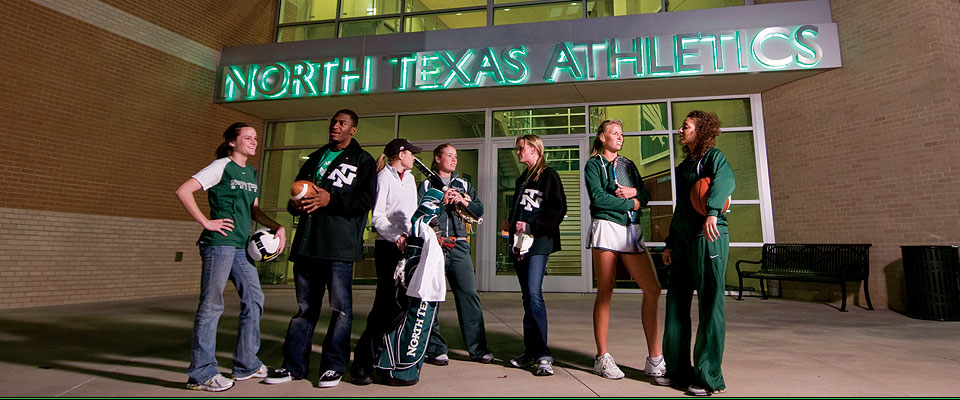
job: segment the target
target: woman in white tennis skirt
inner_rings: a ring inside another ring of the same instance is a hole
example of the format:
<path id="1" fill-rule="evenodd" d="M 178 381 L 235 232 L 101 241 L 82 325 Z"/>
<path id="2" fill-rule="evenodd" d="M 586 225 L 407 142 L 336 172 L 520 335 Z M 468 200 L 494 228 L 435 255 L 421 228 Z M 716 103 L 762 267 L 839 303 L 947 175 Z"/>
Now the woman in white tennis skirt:
<path id="1" fill-rule="evenodd" d="M 607 350 L 611 298 L 615 282 L 617 261 L 621 261 L 643 292 L 641 318 L 648 351 L 644 372 L 651 376 L 661 376 L 665 368 L 661 350 L 658 317 L 658 302 L 661 290 L 653 264 L 644 244 L 640 224 L 640 209 L 649 199 L 649 194 L 643 186 L 641 178 L 633 162 L 618 154 L 623 144 L 622 121 L 615 119 L 601 122 L 592 147 L 591 156 L 584 168 L 584 176 L 590 201 L 590 213 L 593 220 L 589 246 L 592 250 L 594 271 L 597 282 L 597 295 L 593 311 L 594 331 L 597 348 L 594 369 L 595 373 L 609 379 L 619 379 L 625 376 Z"/>

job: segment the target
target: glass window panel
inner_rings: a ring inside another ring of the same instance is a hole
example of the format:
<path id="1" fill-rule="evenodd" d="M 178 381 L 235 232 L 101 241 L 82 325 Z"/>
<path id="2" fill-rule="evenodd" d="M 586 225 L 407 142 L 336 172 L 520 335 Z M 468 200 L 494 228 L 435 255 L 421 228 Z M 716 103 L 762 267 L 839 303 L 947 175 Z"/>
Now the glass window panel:
<path id="1" fill-rule="evenodd" d="M 306 161 L 309 155 L 317 149 L 309 148 L 307 149 L 285 150 L 276 150 L 266 151 L 263 164 L 260 170 L 261 175 L 260 196 L 259 202 L 262 209 L 269 210 L 286 210 L 290 192 L 290 186 L 295 180 L 300 168 Z"/>
<path id="2" fill-rule="evenodd" d="M 576 134 L 585 132 L 585 117 L 583 107 L 532 109 L 519 110 L 499 111 L 493 112 L 493 137 L 502 137 L 521 136 L 528 134 L 535 134 L 539 136 L 562 134 Z"/>
<path id="3" fill-rule="evenodd" d="M 650 104 L 617 105 L 605 106 L 594 106 L 590 107 L 590 132 L 595 134 L 601 122 L 607 119 L 620 119 L 623 123 L 623 130 L 627 132 L 644 131 L 669 130 L 667 123 L 667 107 L 666 103 L 654 103 Z"/>
<path id="4" fill-rule="evenodd" d="M 371 143 L 381 143 L 385 144 L 395 137 L 395 120 L 394 116 L 385 116 L 383 117 L 360 117 L 357 132 L 354 137 L 366 150 L 367 148 L 366 144 Z"/>
<path id="5" fill-rule="evenodd" d="M 619 154 L 633 161 L 641 175 L 644 184 L 651 196 L 650 201 L 672 201 L 672 190 L 670 176 L 670 165 L 668 135 L 645 135 L 643 136 L 629 136 L 624 138 L 624 142 Z M 590 143 L 592 143 L 595 137 L 591 137 Z"/>
<path id="6" fill-rule="evenodd" d="M 507 25 L 512 24 L 567 20 L 582 18 L 582 2 L 561 2 L 551 4 L 518 6 L 514 7 L 503 7 L 494 9 L 494 25 Z"/>
<path id="7" fill-rule="evenodd" d="M 760 206 L 753 204 L 736 204 L 730 206 L 730 210 L 725 215 L 729 224 L 730 238 L 730 242 L 763 242 L 762 224 L 760 210 Z"/>
<path id="8" fill-rule="evenodd" d="M 724 132 L 717 139 L 717 148 L 721 150 L 733 170 L 736 183 L 736 187 L 732 197 L 736 200 L 759 200 L 756 161 L 754 149 L 753 132 L 747 131 L 745 132 Z"/>
<path id="9" fill-rule="evenodd" d="M 666 0 L 666 7 L 667 11 L 677 11 L 701 9 L 740 6 L 745 6 L 745 0 Z"/>
<path id="10" fill-rule="evenodd" d="M 419 15 L 405 18 L 404 32 L 415 32 L 454 29 L 486 26 L 486 10 L 480 10 L 478 11 L 467 11 L 451 13 Z"/>
<path id="11" fill-rule="evenodd" d="M 663 206 L 652 206 L 642 209 L 641 220 L 641 225 L 643 229 L 643 237 L 645 242 L 664 242 L 669 233 L 669 229 L 673 213 L 673 207 L 669 205 Z"/>
<path id="12" fill-rule="evenodd" d="M 311 121 L 303 121 L 274 123 L 268 124 L 265 146 L 270 147 L 315 146 L 319 147 L 329 142 L 329 120 L 315 120 Z M 394 138 L 394 117 L 389 115 L 384 117 L 361 117 L 355 138 L 363 145 L 367 143 L 385 143 Z"/>
<path id="13" fill-rule="evenodd" d="M 400 0 L 341 0 L 341 9 L 340 18 L 351 18 L 391 14 L 398 14 L 400 11 Z"/>
<path id="14" fill-rule="evenodd" d="M 480 196 L 480 189 L 476 186 L 478 181 L 479 174 L 478 170 L 479 160 L 479 150 L 458 149 L 457 154 L 458 161 L 456 171 L 461 177 L 467 179 L 474 187 L 477 192 L 477 196 Z M 466 225 L 468 241 L 471 245 L 471 256 L 474 266 L 474 270 L 476 270 L 476 245 L 477 225 Z M 434 146 L 424 147 L 422 152 L 415 155 L 428 167 L 432 167 Z M 425 177 L 418 169 L 414 168 L 413 171 L 418 190 Z M 493 221 L 498 224 L 500 221 Z"/>
<path id="15" fill-rule="evenodd" d="M 673 129 L 679 129 L 683 121 L 688 113 L 694 110 L 702 110 L 716 113 L 722 128 L 733 127 L 747 127 L 752 126 L 752 119 L 749 99 L 731 99 L 727 100 L 716 100 L 681 102 L 672 102 Z"/>
<path id="16" fill-rule="evenodd" d="M 265 143 L 265 147 L 307 146 L 312 145 L 321 146 L 329 141 L 329 120 L 314 120 L 312 121 L 304 121 L 273 123 L 268 125 Z"/>
<path id="17" fill-rule="evenodd" d="M 458 138 L 479 138 L 484 136 L 484 112 L 461 112 L 463 113 L 432 114 L 399 116 L 399 137 L 411 140 L 438 140 Z"/>
<path id="18" fill-rule="evenodd" d="M 407 12 L 414 12 L 440 10 L 454 8 L 474 7 L 485 6 L 488 2 L 485 0 L 459 0 L 455 1 L 445 0 L 405 0 L 405 8 Z"/>
<path id="19" fill-rule="evenodd" d="M 279 20 L 279 24 L 311 21 L 335 19 L 336 15 L 337 0 L 281 0 Z"/>
<path id="20" fill-rule="evenodd" d="M 385 19 L 379 19 L 355 21 L 343 22 L 340 23 L 340 37 L 351 37 L 371 35 L 391 34 L 400 32 L 400 18 L 387 18 Z"/>
<path id="21" fill-rule="evenodd" d="M 739 292 L 739 284 L 738 277 L 735 266 L 737 261 L 745 260 L 752 261 L 760 261 L 762 257 L 762 247 L 730 247 L 729 252 L 725 281 L 726 289 Z M 744 278 L 744 291 L 751 291 L 760 292 L 759 285 L 759 280 Z M 760 266 L 755 264 L 741 264 L 742 270 L 755 270 Z"/>
<path id="22" fill-rule="evenodd" d="M 281 43 L 286 42 L 297 42 L 303 40 L 326 39 L 331 39 L 337 37 L 337 23 L 330 22 L 325 24 L 303 25 L 280 27 L 277 31 L 277 42 Z"/>
<path id="23" fill-rule="evenodd" d="M 588 7 L 587 14 L 588 18 L 614 16 L 630 15 L 652 13 L 660 12 L 662 7 L 661 0 L 598 0 L 593 2 L 588 2 Z"/>
<path id="24" fill-rule="evenodd" d="M 567 199 L 567 214 L 560 226 L 561 244 L 562 250 L 551 255 L 548 260 L 546 276 L 582 276 L 580 224 L 582 220 L 580 206 L 580 190 L 579 149 L 574 146 L 544 148 L 548 164 L 559 173 Z M 526 167 L 518 162 L 513 148 L 502 148 L 498 150 L 497 189 L 497 221 L 506 220 L 514 201 L 513 197 L 515 181 Z M 507 240 L 497 240 L 496 275 L 515 275 L 515 270 L 510 258 Z"/>
<path id="25" fill-rule="evenodd" d="M 748 131 L 744 132 L 724 132 L 717 139 L 717 148 L 722 151 L 733 171 L 736 185 L 732 198 L 736 200 L 759 200 L 759 195 L 755 154 L 753 146 L 753 132 Z M 678 135 L 674 134 L 675 164 L 679 165 L 683 160 L 685 156 L 682 151 L 684 146 L 679 142 Z"/>

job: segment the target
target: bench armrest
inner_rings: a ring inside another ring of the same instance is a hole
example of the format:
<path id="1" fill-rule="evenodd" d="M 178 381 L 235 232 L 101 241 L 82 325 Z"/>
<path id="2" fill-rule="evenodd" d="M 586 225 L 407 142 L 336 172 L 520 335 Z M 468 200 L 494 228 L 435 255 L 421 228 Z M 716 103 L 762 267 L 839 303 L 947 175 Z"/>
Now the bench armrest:
<path id="1" fill-rule="evenodd" d="M 741 275 L 741 270 L 740 265 L 741 263 L 758 264 L 762 264 L 762 260 L 760 261 L 740 260 L 735 265 L 735 266 L 738 276 Z"/>

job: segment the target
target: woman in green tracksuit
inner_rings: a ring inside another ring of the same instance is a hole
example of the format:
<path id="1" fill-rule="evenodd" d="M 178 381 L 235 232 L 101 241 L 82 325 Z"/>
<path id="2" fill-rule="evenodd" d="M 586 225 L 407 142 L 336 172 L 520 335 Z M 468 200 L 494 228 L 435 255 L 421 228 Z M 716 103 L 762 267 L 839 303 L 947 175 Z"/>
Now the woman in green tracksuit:
<path id="1" fill-rule="evenodd" d="M 663 350 L 666 363 L 666 376 L 655 379 L 658 384 L 688 386 L 687 390 L 691 395 L 705 396 L 726 390 L 721 369 L 725 331 L 724 303 L 725 275 L 729 249 L 729 230 L 722 208 L 735 189 L 733 173 L 722 152 L 715 148 L 716 138 L 720 134 L 719 121 L 714 113 L 696 110 L 688 114 L 679 130 L 679 139 L 686 157 L 675 169 L 677 203 L 663 255 L 664 263 L 670 266 L 670 276 L 668 285 Z M 711 178 L 706 205 L 706 217 L 694 210 L 689 194 L 696 181 L 705 177 Z M 694 290 L 698 291 L 699 322 L 691 366 L 691 324 L 690 309 Z"/>
<path id="2" fill-rule="evenodd" d="M 474 266 L 470 255 L 471 249 L 467 236 L 468 226 L 457 216 L 456 207 L 465 207 L 478 216 L 483 215 L 484 207 L 476 193 L 476 189 L 467 178 L 455 172 L 458 163 L 457 150 L 452 144 L 446 143 L 438 146 L 434 149 L 431 169 L 437 173 L 447 188 L 443 200 L 445 207 L 438 217 L 440 236 L 455 238 L 455 242 L 445 253 L 445 271 L 454 297 L 461 331 L 468 354 L 472 360 L 483 363 L 490 363 L 495 358 L 487 343 L 482 308 L 476 288 Z M 437 321 L 429 337 L 429 345 L 427 349 L 427 362 L 436 365 L 447 365 L 449 361 L 447 341 L 440 333 Z M 418 199 L 422 200 L 431 188 L 442 190 L 428 179 L 424 179 L 418 189 Z"/>

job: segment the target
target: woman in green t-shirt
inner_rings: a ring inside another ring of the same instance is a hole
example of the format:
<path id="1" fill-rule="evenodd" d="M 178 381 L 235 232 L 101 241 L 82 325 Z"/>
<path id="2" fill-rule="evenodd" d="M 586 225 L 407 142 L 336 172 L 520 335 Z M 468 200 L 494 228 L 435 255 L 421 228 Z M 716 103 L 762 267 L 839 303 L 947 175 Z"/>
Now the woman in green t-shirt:
<path id="1" fill-rule="evenodd" d="M 258 189 L 255 169 L 247 164 L 248 159 L 254 156 L 257 146 L 257 132 L 247 124 L 239 122 L 231 125 L 223 134 L 224 141 L 216 151 L 217 159 L 183 183 L 175 193 L 189 213 L 204 229 L 198 241 L 202 262 L 200 296 L 193 332 L 187 389 L 219 392 L 231 388 L 234 381 L 266 377 L 268 369 L 256 355 L 260 346 L 260 320 L 262 315 L 264 298 L 256 268 L 247 260 L 246 247 L 252 219 L 272 229 L 280 240 L 280 249 L 285 245 L 285 229 L 261 211 L 258 202 Z M 233 281 L 241 300 L 241 309 L 231 380 L 218 373 L 215 355 L 217 326 L 224 308 L 223 293 L 228 279 Z M 209 218 L 201 212 L 193 195 L 200 190 L 207 191 L 211 213 Z"/>

